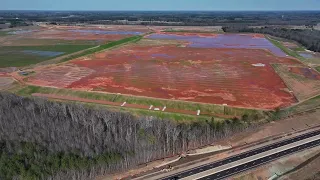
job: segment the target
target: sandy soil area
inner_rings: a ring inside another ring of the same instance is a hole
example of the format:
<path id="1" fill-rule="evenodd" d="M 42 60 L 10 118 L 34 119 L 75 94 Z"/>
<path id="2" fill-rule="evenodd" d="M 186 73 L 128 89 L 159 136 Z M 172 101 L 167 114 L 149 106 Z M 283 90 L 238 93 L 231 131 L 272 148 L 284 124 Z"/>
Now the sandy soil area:
<path id="1" fill-rule="evenodd" d="M 12 78 L 8 77 L 1 77 L 1 74 L 0 76 L 0 90 L 5 89 L 9 87 L 14 83 L 14 80 Z"/>

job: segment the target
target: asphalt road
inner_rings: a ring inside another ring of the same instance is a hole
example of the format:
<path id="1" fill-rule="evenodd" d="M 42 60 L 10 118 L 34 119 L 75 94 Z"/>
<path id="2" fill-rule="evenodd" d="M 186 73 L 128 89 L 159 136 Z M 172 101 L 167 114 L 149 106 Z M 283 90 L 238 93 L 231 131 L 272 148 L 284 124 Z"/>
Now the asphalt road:
<path id="1" fill-rule="evenodd" d="M 227 178 L 231 176 L 242 172 L 256 167 L 267 163 L 274 160 L 290 154 L 291 154 L 310 148 L 320 145 L 320 140 L 316 140 L 316 141 L 311 142 L 292 148 L 275 154 L 258 159 L 254 161 L 243 164 L 236 167 L 231 168 L 227 170 L 219 172 L 215 174 L 210 175 L 199 179 L 200 180 L 218 180 Z"/>
<path id="2" fill-rule="evenodd" d="M 161 180 L 170 180 L 179 179 L 190 176 L 192 174 L 196 174 L 210 169 L 224 165 L 245 158 L 264 152 L 270 150 L 298 141 L 315 136 L 320 134 L 320 130 L 316 130 L 318 131 L 315 131 L 300 135 L 283 141 L 272 144 L 265 146 L 246 152 L 233 156 L 227 158 L 222 160 L 211 163 L 181 172 L 164 178 Z"/>

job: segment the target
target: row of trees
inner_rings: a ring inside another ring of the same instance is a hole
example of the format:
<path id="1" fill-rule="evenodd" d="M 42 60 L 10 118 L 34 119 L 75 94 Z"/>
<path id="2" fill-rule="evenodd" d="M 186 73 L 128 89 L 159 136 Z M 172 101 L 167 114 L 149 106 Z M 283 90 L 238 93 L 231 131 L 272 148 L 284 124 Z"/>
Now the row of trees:
<path id="1" fill-rule="evenodd" d="M 224 32 L 242 32 L 257 33 L 268 34 L 274 36 L 283 38 L 295 41 L 301 44 L 308 49 L 312 51 L 319 52 L 320 52 L 320 31 L 309 29 L 292 29 L 284 28 L 272 27 L 252 28 L 245 26 L 226 26 L 222 28 Z"/>
<path id="2" fill-rule="evenodd" d="M 320 13 L 316 11 L 306 11 L 292 12 L 288 11 L 282 12 L 251 12 L 244 12 L 198 11 L 179 11 L 181 12 L 175 11 L 121 11 L 72 11 L 70 12 L 66 11 L 57 13 L 53 11 L 0 11 L 0 17 L 4 17 L 1 21 L 6 22 L 16 18 L 17 17 L 26 21 L 47 22 L 68 23 L 83 23 L 106 24 L 134 24 L 157 25 L 177 25 L 200 26 L 214 26 L 238 24 L 242 24 L 258 26 L 263 25 L 315 25 L 319 23 Z"/>
<path id="3" fill-rule="evenodd" d="M 89 108 L 83 105 L 53 102 L 41 99 L 32 99 L 20 97 L 10 94 L 0 93 L 0 179 L 24 179 L 28 178 L 55 179 L 91 179 L 98 175 L 106 175 L 111 172 L 124 170 L 143 163 L 173 155 L 195 148 L 213 143 L 216 140 L 253 127 L 248 121 L 251 117 L 245 116 L 246 122 L 237 119 L 222 121 L 217 121 L 212 118 L 205 121 L 198 121 L 187 123 L 180 123 L 168 120 L 158 119 L 154 117 L 136 117 L 128 113 L 111 111 L 99 108 Z"/>

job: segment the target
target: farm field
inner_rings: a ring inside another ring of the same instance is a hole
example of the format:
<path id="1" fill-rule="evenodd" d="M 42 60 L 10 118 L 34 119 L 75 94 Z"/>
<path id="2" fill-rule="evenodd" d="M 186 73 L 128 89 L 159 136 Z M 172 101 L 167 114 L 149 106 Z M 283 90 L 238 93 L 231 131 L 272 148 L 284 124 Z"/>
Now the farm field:
<path id="1" fill-rule="evenodd" d="M 49 46 L 4 46 L 0 48 L 0 68 L 7 67 L 17 67 L 24 66 L 37 63 L 63 55 L 69 54 L 75 52 L 92 47 L 93 46 L 87 45 L 71 45 L 73 46 L 65 45 L 57 45 L 53 46 L 51 45 Z"/>
<path id="2" fill-rule="evenodd" d="M 34 44 L 34 41 L 46 42 L 43 40 L 47 40 L 62 44 L 71 42 L 76 43 L 76 42 L 83 43 L 87 41 L 89 43 L 102 43 L 119 40 L 128 37 L 136 35 L 141 35 L 150 31 L 147 27 L 133 28 L 135 27 L 128 27 L 126 28 L 118 26 L 109 26 L 104 28 L 103 26 L 88 26 L 84 27 L 80 26 L 41 26 L 28 29 L 17 29 L 11 30 L 7 32 L 3 31 L 4 34 L 9 35 L 4 38 L 11 38 L 3 44 L 11 46 L 19 44 L 21 42 L 28 43 L 24 41 L 31 40 Z"/>
<path id="3" fill-rule="evenodd" d="M 51 59 L 62 56 L 64 56 L 90 48 L 99 46 L 104 47 L 106 44 L 143 34 L 150 31 L 148 28 L 144 27 L 129 29 L 129 27 L 125 28 L 117 26 L 100 27 L 96 26 L 83 27 L 73 26 L 41 26 L 35 27 L 16 28 L 1 32 L 3 36 L 0 36 L 0 68 L 7 67 L 17 67 L 26 66 L 32 64 L 36 64 Z"/>
<path id="4" fill-rule="evenodd" d="M 193 102 L 215 104 L 222 106 L 229 106 L 249 108 L 270 109 L 289 106 L 297 101 L 295 97 L 289 91 L 286 85 L 272 67 L 273 63 L 288 65 L 302 65 L 296 59 L 288 57 L 279 49 L 261 35 L 257 34 L 233 34 L 229 35 L 204 33 L 163 33 L 151 34 L 138 42 L 129 44 L 110 50 L 78 58 L 56 66 L 49 66 L 36 69 L 36 74 L 28 78 L 27 84 L 87 91 L 95 91 L 136 96 Z"/>

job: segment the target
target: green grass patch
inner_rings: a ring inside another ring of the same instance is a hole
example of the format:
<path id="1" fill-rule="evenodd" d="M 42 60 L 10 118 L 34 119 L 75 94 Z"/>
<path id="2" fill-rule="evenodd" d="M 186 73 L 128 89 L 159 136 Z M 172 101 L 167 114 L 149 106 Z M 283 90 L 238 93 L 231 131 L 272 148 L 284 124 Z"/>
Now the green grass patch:
<path id="1" fill-rule="evenodd" d="M 319 66 L 315 68 L 319 73 L 320 71 L 320 66 Z"/>
<path id="2" fill-rule="evenodd" d="M 33 86 L 26 86 L 15 91 L 15 93 L 22 96 L 31 96 L 32 93 L 40 93 L 49 94 L 64 95 L 68 96 L 84 98 L 88 99 L 101 100 L 116 102 L 122 103 L 126 102 L 129 104 L 137 104 L 149 106 L 152 105 L 155 107 L 162 107 L 166 106 L 167 108 L 194 111 L 196 115 L 196 110 L 200 110 L 204 114 L 215 114 L 219 115 L 242 116 L 246 114 L 250 116 L 257 115 L 261 115 L 262 111 L 252 109 L 248 109 L 223 106 L 211 104 L 205 104 L 189 102 L 168 100 L 151 98 L 150 98 L 113 94 L 101 93 L 94 92 L 78 91 L 67 89 L 61 89 L 45 87 Z"/>
<path id="3" fill-rule="evenodd" d="M 298 104 L 282 110 L 277 111 L 271 115 L 273 116 L 269 117 L 272 119 L 270 120 L 275 120 L 289 117 L 290 116 L 294 115 L 298 113 L 314 109 L 320 107 L 320 95 L 313 98 Z"/>
<path id="4" fill-rule="evenodd" d="M 125 38 L 118 41 L 114 41 L 103 45 L 101 45 L 97 47 L 89 49 L 79 54 L 73 55 L 65 58 L 60 61 L 61 62 L 63 62 L 78 58 L 84 56 L 91 54 L 107 49 L 124 44 L 131 42 L 137 42 L 143 38 L 143 36 L 132 36 L 134 37 Z"/>
<path id="5" fill-rule="evenodd" d="M 305 48 L 304 48 L 300 46 L 299 47 L 293 48 L 291 49 L 294 51 L 305 51 Z"/>
<path id="6" fill-rule="evenodd" d="M 241 116 L 245 114 L 251 115 L 257 113 L 258 111 L 256 110 L 240 108 L 230 107 L 226 107 L 218 105 L 210 104 L 195 103 L 191 102 L 179 101 L 167 100 L 151 98 L 138 97 L 134 96 L 127 96 L 119 95 L 115 100 L 115 101 L 120 102 L 126 102 L 130 104 L 139 104 L 148 105 L 146 106 L 152 105 L 156 107 L 162 107 L 166 106 L 167 108 L 194 111 L 200 110 L 203 113 L 218 114 L 222 115 Z"/>
<path id="7" fill-rule="evenodd" d="M 290 56 L 300 59 L 304 59 L 303 57 L 298 54 L 298 53 L 294 51 L 289 49 L 282 45 L 282 43 L 269 37 L 267 37 L 268 40 L 277 47 L 279 48 L 285 53 Z"/>
<path id="8" fill-rule="evenodd" d="M 0 31 L 0 37 L 3 36 L 4 36 L 11 35 L 7 33 L 11 31 Z"/>
<path id="9" fill-rule="evenodd" d="M 31 96 L 31 94 L 36 93 L 53 94 L 69 96 L 90 99 L 110 101 L 122 103 L 123 95 L 97 93 L 91 92 L 77 91 L 65 89 L 60 89 L 44 87 L 34 86 L 27 86 L 14 91 L 13 92 L 21 96 Z M 186 121 L 201 120 L 206 120 L 211 118 L 211 116 L 198 116 L 186 115 L 178 113 L 174 113 L 157 111 L 130 108 L 123 107 L 119 107 L 107 105 L 98 105 L 107 107 L 111 110 L 129 112 L 137 116 L 154 116 L 163 119 L 169 119 L 174 120 L 178 122 Z M 215 117 L 216 120 L 222 120 L 224 119 L 220 118 Z M 83 103 L 86 104 L 93 104 L 91 103 Z M 155 101 L 149 101 L 152 102 L 157 102 Z M 159 106 L 162 104 L 158 104 Z"/>
<path id="10" fill-rule="evenodd" d="M 95 46 L 106 43 L 106 41 L 87 40 L 73 40 L 55 39 L 46 39 L 28 38 L 18 38 L 20 39 L 12 40 L 11 42 L 12 46 L 18 45 L 19 46 L 37 46 L 41 45 L 45 46 L 56 45 L 88 45 Z"/>
<path id="11" fill-rule="evenodd" d="M 184 122 L 201 121 L 205 121 L 210 119 L 213 117 L 205 116 L 195 116 L 182 114 L 176 113 L 166 112 L 147 110 L 130 108 L 126 108 L 120 107 L 122 108 L 117 108 L 121 111 L 128 112 L 136 116 L 153 116 L 162 119 L 173 120 L 177 122 Z M 223 121 L 225 119 L 214 117 L 215 120 Z"/>
<path id="12" fill-rule="evenodd" d="M 76 52 L 85 49 L 92 47 L 92 45 L 51 45 L 47 46 L 4 46 L 0 48 L 0 67 L 17 67 L 26 66 L 31 64 L 35 64 L 41 62 L 61 56 Z M 24 50 L 45 51 L 60 52 L 64 52 L 64 54 L 58 55 L 54 57 L 44 56 L 33 54 L 28 54 L 23 52 Z"/>

